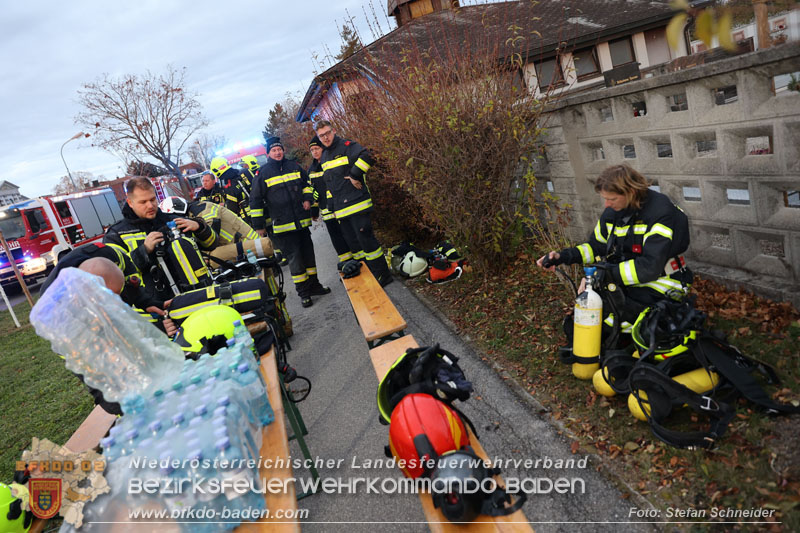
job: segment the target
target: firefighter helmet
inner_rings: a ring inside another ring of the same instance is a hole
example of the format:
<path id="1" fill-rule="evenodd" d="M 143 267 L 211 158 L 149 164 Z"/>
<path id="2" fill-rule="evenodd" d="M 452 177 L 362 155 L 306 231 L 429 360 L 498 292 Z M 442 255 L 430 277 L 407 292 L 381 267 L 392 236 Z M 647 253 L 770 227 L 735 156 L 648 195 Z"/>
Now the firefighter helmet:
<path id="1" fill-rule="evenodd" d="M 705 320 L 705 314 L 699 311 L 687 302 L 679 305 L 667 301 L 657 303 L 641 312 L 631 329 L 631 336 L 639 350 L 640 354 L 653 353 L 655 360 L 660 361 L 687 351 L 691 342 L 697 338 L 698 332 Z"/>
<path id="2" fill-rule="evenodd" d="M 171 213 L 183 215 L 186 215 L 188 211 L 188 202 L 183 198 L 176 196 L 171 196 L 164 198 L 159 205 L 162 212 L 167 213 Z"/>
<path id="3" fill-rule="evenodd" d="M 223 157 L 216 157 L 211 160 L 210 165 L 210 169 L 215 176 L 219 178 L 228 168 L 230 168 L 228 161 Z"/>
<path id="4" fill-rule="evenodd" d="M 247 155 L 241 158 L 241 162 L 244 166 L 248 168 L 250 172 L 254 175 L 260 170 L 260 166 L 256 157 L 252 155 Z"/>
<path id="5" fill-rule="evenodd" d="M 28 490 L 24 485 L 16 483 L 9 485 L 0 482 L 0 531 L 12 533 L 18 533 L 27 532 L 30 528 L 32 522 L 33 516 L 31 512 L 27 510 L 29 497 Z"/>
<path id="6" fill-rule="evenodd" d="M 424 273 L 428 268 L 428 262 L 424 259 L 418 256 L 414 251 L 406 252 L 397 269 L 399 274 L 405 277 L 410 278 L 418 276 Z"/>
<path id="7" fill-rule="evenodd" d="M 438 457 L 448 452 L 461 449 L 469 445 L 469 437 L 462 421 L 455 411 L 442 402 L 427 394 L 418 393 L 406 395 L 392 412 L 389 435 L 389 448 L 405 476 L 413 479 L 430 473 Z"/>
<path id="8" fill-rule="evenodd" d="M 234 322 L 238 321 L 243 324 L 242 316 L 233 308 L 223 305 L 210 305 L 190 314 L 182 324 L 175 342 L 186 352 L 190 352 L 198 356 L 205 353 L 213 355 L 220 349 L 226 346 L 226 340 L 234 338 Z"/>

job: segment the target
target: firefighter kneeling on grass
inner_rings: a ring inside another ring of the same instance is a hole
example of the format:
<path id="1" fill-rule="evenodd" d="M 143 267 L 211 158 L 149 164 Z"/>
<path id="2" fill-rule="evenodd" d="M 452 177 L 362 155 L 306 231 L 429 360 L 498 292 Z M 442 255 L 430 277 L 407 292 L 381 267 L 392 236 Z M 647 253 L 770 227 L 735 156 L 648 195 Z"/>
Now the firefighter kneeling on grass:
<path id="1" fill-rule="evenodd" d="M 615 300 L 622 304 L 616 317 L 604 304 L 604 333 L 618 320 L 622 333 L 630 333 L 631 326 L 643 310 L 663 300 L 682 301 L 688 293 L 693 277 L 682 255 L 689 246 L 688 217 L 667 196 L 651 189 L 645 177 L 626 164 L 607 167 L 598 177 L 594 188 L 603 200 L 605 208 L 587 242 L 558 252 L 552 251 L 539 259 L 536 264 L 552 272 L 560 264 L 593 264 L 597 257 L 604 258 L 608 268 L 605 273 L 607 284 L 605 288 L 593 287 L 621 296 Z M 572 322 L 568 319 L 565 323 L 565 332 L 572 348 Z"/>

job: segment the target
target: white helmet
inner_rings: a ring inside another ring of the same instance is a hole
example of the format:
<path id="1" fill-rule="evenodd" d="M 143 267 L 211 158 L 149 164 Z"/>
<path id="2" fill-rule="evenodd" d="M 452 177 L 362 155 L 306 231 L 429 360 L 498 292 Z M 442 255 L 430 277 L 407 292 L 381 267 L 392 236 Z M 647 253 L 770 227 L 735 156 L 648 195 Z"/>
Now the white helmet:
<path id="1" fill-rule="evenodd" d="M 188 202 L 183 198 L 176 196 L 170 196 L 163 199 L 159 205 L 162 212 L 167 213 L 173 213 L 182 215 L 186 215 L 188 211 Z"/>
<path id="2" fill-rule="evenodd" d="M 417 256 L 415 252 L 409 251 L 403 258 L 399 266 L 399 273 L 404 276 L 410 278 L 418 276 L 426 272 L 428 267 L 428 264 L 426 260 Z"/>

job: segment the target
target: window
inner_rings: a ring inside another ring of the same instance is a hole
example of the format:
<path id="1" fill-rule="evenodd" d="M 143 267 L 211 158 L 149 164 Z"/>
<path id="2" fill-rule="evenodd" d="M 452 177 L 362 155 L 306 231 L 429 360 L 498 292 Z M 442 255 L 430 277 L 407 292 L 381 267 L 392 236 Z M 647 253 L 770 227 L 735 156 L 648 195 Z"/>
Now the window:
<path id="1" fill-rule="evenodd" d="M 613 66 L 615 67 L 633 62 L 635 58 L 634 52 L 631 39 L 626 37 L 618 40 L 609 42 L 609 47 Z"/>
<path id="2" fill-rule="evenodd" d="M 691 202 L 701 202 L 701 192 L 699 187 L 684 186 L 682 189 L 683 191 L 683 195 L 685 200 Z"/>
<path id="3" fill-rule="evenodd" d="M 611 106 L 606 106 L 599 109 L 600 114 L 601 122 L 613 122 L 614 118 L 613 113 Z"/>
<path id="4" fill-rule="evenodd" d="M 646 103 L 642 101 L 632 103 L 633 117 L 639 117 L 646 116 L 647 112 Z"/>
<path id="5" fill-rule="evenodd" d="M 594 146 L 591 148 L 592 152 L 592 156 L 594 161 L 605 160 L 605 155 L 602 146 Z"/>
<path id="6" fill-rule="evenodd" d="M 681 93 L 667 97 L 667 101 L 670 111 L 671 112 L 675 112 L 688 110 L 688 102 L 687 97 L 685 93 Z"/>
<path id="7" fill-rule="evenodd" d="M 623 145 L 623 157 L 626 159 L 632 159 L 636 158 L 636 154 L 635 147 L 633 144 L 626 144 L 628 145 Z"/>
<path id="8" fill-rule="evenodd" d="M 659 28 L 651 30 L 645 31 L 644 35 L 649 64 L 652 66 L 670 61 L 672 59 L 669 46 L 666 37 L 666 28 Z"/>
<path id="9" fill-rule="evenodd" d="M 26 211 L 25 213 L 31 233 L 39 233 L 41 229 L 40 224 L 36 216 L 36 211 Z"/>
<path id="10" fill-rule="evenodd" d="M 596 49 L 593 47 L 578 51 L 573 53 L 573 59 L 576 75 L 579 81 L 589 78 L 598 76 L 600 72 L 599 62 L 596 53 Z"/>
<path id="11" fill-rule="evenodd" d="M 772 142 L 771 136 L 758 136 L 756 137 L 748 137 L 745 141 L 745 151 L 746 155 L 769 155 L 773 153 Z"/>
<path id="12" fill-rule="evenodd" d="M 656 143 L 657 155 L 658 158 L 673 158 L 671 143 L 667 142 L 665 143 Z"/>
<path id="13" fill-rule="evenodd" d="M 800 208 L 800 191 L 796 190 L 788 190 L 783 192 L 784 199 L 784 203 L 785 207 L 794 208 Z"/>
<path id="14" fill-rule="evenodd" d="M 795 72 L 793 73 L 787 73 L 775 76 L 772 78 L 773 90 L 776 93 L 787 91 L 800 91 L 800 72 Z"/>
<path id="15" fill-rule="evenodd" d="M 716 153 L 717 147 L 715 138 L 708 140 L 702 140 L 696 141 L 697 157 L 716 157 Z"/>
<path id="16" fill-rule="evenodd" d="M 55 205 L 58 215 L 62 220 L 71 217 L 71 212 L 67 202 L 56 202 Z"/>
<path id="17" fill-rule="evenodd" d="M 726 188 L 726 194 L 729 204 L 738 205 L 750 205 L 750 199 L 749 190 L 745 188 Z"/>
<path id="18" fill-rule="evenodd" d="M 546 183 L 546 188 L 548 192 L 553 193 L 554 191 L 554 186 L 552 181 L 548 180 Z"/>
<path id="19" fill-rule="evenodd" d="M 738 100 L 737 87 L 733 85 L 712 90 L 713 97 L 716 105 L 723 105 L 735 102 Z"/>
<path id="20" fill-rule="evenodd" d="M 422 16 L 433 12 L 433 8 L 431 0 L 423 0 L 410 3 L 410 6 L 412 18 L 417 18 Z"/>
<path id="21" fill-rule="evenodd" d="M 785 257 L 784 245 L 783 241 L 779 241 L 764 239 L 759 239 L 758 244 L 759 242 L 760 253 L 767 256 L 782 258 Z"/>
<path id="22" fill-rule="evenodd" d="M 536 69 L 540 89 L 546 89 L 550 86 L 558 86 L 564 83 L 564 78 L 559 59 L 555 58 L 537 64 Z"/>

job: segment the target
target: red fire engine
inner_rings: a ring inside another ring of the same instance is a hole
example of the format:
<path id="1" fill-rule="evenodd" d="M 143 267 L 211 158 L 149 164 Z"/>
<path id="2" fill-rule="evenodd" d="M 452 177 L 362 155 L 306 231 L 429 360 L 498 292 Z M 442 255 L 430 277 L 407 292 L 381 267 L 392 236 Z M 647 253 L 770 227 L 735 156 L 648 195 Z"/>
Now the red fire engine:
<path id="1" fill-rule="evenodd" d="M 13 204 L 0 211 L 0 227 L 7 241 L 13 257 L 26 282 L 46 275 L 50 268 L 56 264 L 60 253 L 81 245 L 101 241 L 105 230 L 123 217 L 119 204 L 110 188 L 94 190 L 58 196 L 44 196 Z M 12 268 L 4 250 L 0 250 L 0 282 L 5 285 L 16 282 Z"/>

